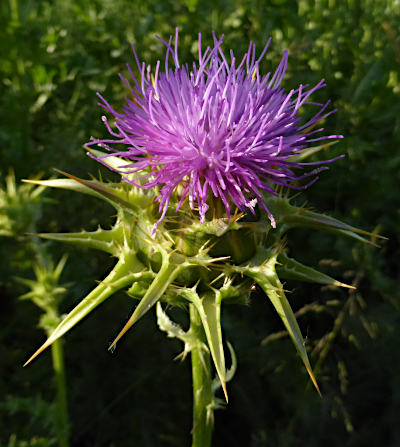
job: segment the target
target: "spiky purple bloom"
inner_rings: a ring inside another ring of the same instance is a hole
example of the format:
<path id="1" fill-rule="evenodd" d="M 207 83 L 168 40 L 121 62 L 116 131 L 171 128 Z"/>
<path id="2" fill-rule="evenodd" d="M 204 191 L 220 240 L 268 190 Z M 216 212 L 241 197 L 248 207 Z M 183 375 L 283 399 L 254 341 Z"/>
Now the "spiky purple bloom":
<path id="1" fill-rule="evenodd" d="M 262 191 L 275 195 L 276 185 L 299 189 L 305 189 L 319 178 L 314 175 L 326 167 L 320 167 L 302 175 L 296 175 L 292 170 L 303 169 L 304 165 L 316 165 L 333 161 L 310 163 L 295 162 L 291 159 L 314 142 L 341 137 L 340 135 L 317 136 L 323 129 L 307 130 L 335 111 L 325 112 L 329 104 L 310 103 L 310 95 L 325 86 L 324 79 L 313 87 L 302 85 L 287 94 L 280 85 L 287 69 L 288 51 L 284 51 L 282 59 L 274 74 L 260 75 L 259 66 L 270 44 L 270 38 L 257 60 L 255 43 L 250 42 L 249 48 L 238 64 L 231 49 L 228 59 L 221 48 L 223 37 L 218 40 L 213 33 L 214 45 L 203 52 L 199 33 L 199 61 L 190 68 L 187 64 L 181 65 L 178 58 L 178 31 L 172 46 L 172 37 L 167 42 L 158 37 L 166 46 L 165 71 L 161 72 L 159 60 L 152 76 L 150 66 L 140 61 L 133 46 L 133 50 L 140 75 L 139 81 L 127 66 L 134 83 L 133 89 L 120 74 L 120 77 L 130 90 L 133 99 L 127 98 L 120 114 L 99 94 L 101 106 L 115 117 L 115 131 L 104 116 L 103 120 L 114 139 L 92 139 L 91 144 L 97 144 L 133 162 L 118 170 L 123 174 L 146 171 L 137 181 L 125 180 L 137 186 L 147 188 L 159 187 L 159 209 L 161 216 L 156 225 L 164 218 L 172 195 L 179 185 L 180 196 L 177 211 L 187 197 L 191 209 L 198 208 L 201 223 L 208 209 L 207 200 L 209 193 L 223 202 L 229 218 L 231 201 L 241 212 L 248 208 L 253 212 L 256 202 L 265 209 L 273 227 L 276 222 L 263 201 Z M 309 121 L 302 123 L 297 111 L 305 104 L 317 105 L 318 111 Z M 311 176 L 315 178 L 301 187 L 292 184 Z M 127 146 L 126 151 L 110 147 L 110 143 L 121 143 Z M 168 65 L 171 57 L 174 64 L 173 69 Z"/>

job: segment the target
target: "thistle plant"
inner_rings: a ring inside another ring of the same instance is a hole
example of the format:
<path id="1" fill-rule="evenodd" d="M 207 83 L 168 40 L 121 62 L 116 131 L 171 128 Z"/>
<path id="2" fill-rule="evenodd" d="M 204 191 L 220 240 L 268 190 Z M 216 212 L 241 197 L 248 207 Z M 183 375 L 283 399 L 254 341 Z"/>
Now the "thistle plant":
<path id="1" fill-rule="evenodd" d="M 326 169 L 325 165 L 342 157 L 334 157 L 324 161 L 305 162 L 308 156 L 337 142 L 341 135 L 324 135 L 319 123 L 335 111 L 329 109 L 329 102 L 322 104 L 311 101 L 311 96 L 325 86 L 323 80 L 312 87 L 303 84 L 287 93 L 281 85 L 287 66 L 288 56 L 286 50 L 275 72 L 262 75 L 259 67 L 271 41 L 257 57 L 253 42 L 240 60 L 230 51 L 228 57 L 222 49 L 222 40 L 213 35 L 213 46 L 202 49 L 200 34 L 198 63 L 191 66 L 180 63 L 178 56 L 178 33 L 167 41 L 160 39 L 166 47 L 165 70 L 158 61 L 154 70 L 140 61 L 133 47 L 139 77 L 128 67 L 131 80 L 121 77 L 130 93 L 121 111 L 117 111 L 100 95 L 101 105 L 113 119 L 102 117 L 110 136 L 106 138 L 92 138 L 88 145 L 89 156 L 121 175 L 121 181 L 109 183 L 97 180 L 84 180 L 65 173 L 65 178 L 32 182 L 40 185 L 66 189 L 94 196 L 111 204 L 117 212 L 112 228 L 86 232 L 38 235 L 46 239 L 75 244 L 107 252 L 116 259 L 114 268 L 60 323 L 27 363 L 56 341 L 99 305 L 121 289 L 138 302 L 133 313 L 109 348 L 114 349 L 118 341 L 149 310 L 156 309 L 159 328 L 184 343 L 183 358 L 190 352 L 193 378 L 193 446 L 211 446 L 214 411 L 224 403 L 216 395 L 221 387 L 228 402 L 227 382 L 233 377 L 236 366 L 235 350 L 230 346 L 232 365 L 227 369 L 221 326 L 221 312 L 231 303 L 248 303 L 253 284 L 258 284 L 279 315 L 315 387 L 320 392 L 308 358 L 303 338 L 281 281 L 287 279 L 350 287 L 289 257 L 286 246 L 287 233 L 291 228 L 302 227 L 329 232 L 367 243 L 370 233 L 355 228 L 328 216 L 294 204 L 286 191 L 305 189 L 317 180 L 317 174 Z M 190 327 L 186 332 L 170 319 L 163 303 L 185 309 L 189 314 Z M 312 118 L 304 121 L 298 112 L 304 106 L 315 111 Z"/>
<path id="2" fill-rule="evenodd" d="M 27 232 L 35 231 L 35 224 L 41 215 L 42 197 L 45 188 L 41 186 L 37 187 L 31 184 L 27 184 L 17 185 L 15 174 L 11 169 L 5 180 L 5 188 L 0 188 L 0 236 L 13 237 L 19 239 L 23 238 Z"/>
<path id="3" fill-rule="evenodd" d="M 26 235 L 35 232 L 37 223 L 42 214 L 42 204 L 45 200 L 42 195 L 46 188 L 42 186 L 34 186 L 35 179 L 28 183 L 17 185 L 14 172 L 10 171 L 6 179 L 6 188 L 0 188 L 0 235 L 16 239 L 23 245 L 25 256 L 30 261 L 36 279 L 28 279 L 16 276 L 16 281 L 28 287 L 30 291 L 21 296 L 20 300 L 29 300 L 43 311 L 38 326 L 49 336 L 62 320 L 59 310 L 59 305 L 66 291 L 65 287 L 58 283 L 66 261 L 65 255 L 55 267 L 43 243 Z M 56 393 L 55 429 L 59 447 L 68 447 L 69 430 L 68 425 L 67 395 L 64 362 L 63 340 L 57 340 L 51 347 Z"/>
<path id="4" fill-rule="evenodd" d="M 43 311 L 42 315 L 39 322 L 39 327 L 49 336 L 60 323 L 62 320 L 62 316 L 59 311 L 59 305 L 67 290 L 65 286 L 59 284 L 59 279 L 66 263 L 67 257 L 63 256 L 56 266 L 47 258 L 43 256 L 37 260 L 33 267 L 36 279 L 15 278 L 21 283 L 28 287 L 30 291 L 21 296 L 20 299 L 25 300 L 30 300 Z M 69 430 L 66 379 L 65 372 L 63 340 L 57 340 L 52 345 L 52 362 L 57 396 L 55 416 L 55 426 L 59 447 L 68 447 L 69 443 Z"/>

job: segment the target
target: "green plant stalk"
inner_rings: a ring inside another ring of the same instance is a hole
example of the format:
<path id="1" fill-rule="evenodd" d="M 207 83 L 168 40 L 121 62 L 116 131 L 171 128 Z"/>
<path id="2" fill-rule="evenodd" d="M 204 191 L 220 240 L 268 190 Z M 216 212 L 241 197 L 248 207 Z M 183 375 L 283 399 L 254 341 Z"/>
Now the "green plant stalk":
<path id="1" fill-rule="evenodd" d="M 213 398 L 210 354 L 201 347 L 194 347 L 191 352 L 193 390 L 193 417 L 192 440 L 192 447 L 210 447 L 211 445 L 213 426 L 212 408 Z M 190 329 L 197 338 L 203 342 L 207 342 L 199 314 L 193 304 L 190 304 Z"/>
<path id="2" fill-rule="evenodd" d="M 59 447 L 69 447 L 69 426 L 68 417 L 67 398 L 65 374 L 64 359 L 63 340 L 59 339 L 54 341 L 51 346 L 52 358 L 57 396 L 55 422 L 56 431 Z"/>

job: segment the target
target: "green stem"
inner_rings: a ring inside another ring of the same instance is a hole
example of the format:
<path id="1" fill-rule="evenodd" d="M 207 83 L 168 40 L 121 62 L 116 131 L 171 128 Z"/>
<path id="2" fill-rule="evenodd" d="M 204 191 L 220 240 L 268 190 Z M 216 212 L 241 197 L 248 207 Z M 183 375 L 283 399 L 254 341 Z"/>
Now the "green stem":
<path id="1" fill-rule="evenodd" d="M 69 447 L 69 426 L 68 419 L 67 398 L 65 374 L 64 360 L 62 340 L 59 339 L 54 341 L 51 347 L 53 367 L 54 371 L 57 397 L 56 408 L 56 430 L 59 447 Z"/>
<path id="2" fill-rule="evenodd" d="M 211 367 L 210 355 L 202 347 L 192 348 L 191 354 L 192 368 L 193 392 L 193 418 L 192 441 L 192 447 L 210 447 L 212 438 L 213 422 L 212 405 L 213 401 Z M 201 341 L 205 342 L 206 339 L 199 314 L 193 304 L 190 304 L 190 328 L 194 335 Z"/>

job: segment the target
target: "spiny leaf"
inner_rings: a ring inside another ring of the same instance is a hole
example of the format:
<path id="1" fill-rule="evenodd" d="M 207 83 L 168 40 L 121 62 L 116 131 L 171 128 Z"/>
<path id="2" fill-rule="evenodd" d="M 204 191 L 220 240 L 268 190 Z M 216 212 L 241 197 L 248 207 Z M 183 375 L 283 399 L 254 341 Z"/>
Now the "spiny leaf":
<path id="1" fill-rule="evenodd" d="M 126 200 L 122 197 L 116 194 L 116 191 L 109 187 L 99 182 L 93 181 L 84 180 L 62 171 L 55 168 L 55 171 L 91 189 L 103 198 L 104 198 L 117 209 L 121 206 L 126 209 L 131 210 L 138 212 L 139 210 L 137 206 L 130 202 Z"/>
<path id="2" fill-rule="evenodd" d="M 25 179 L 21 181 L 27 183 L 40 185 L 44 187 L 54 187 L 54 188 L 70 190 L 86 194 L 100 198 L 104 198 L 99 194 L 92 189 L 70 178 L 64 178 L 60 179 L 38 180 Z"/>
<path id="3" fill-rule="evenodd" d="M 223 349 L 221 323 L 221 294 L 218 290 L 211 293 L 207 293 L 201 300 L 195 289 L 182 289 L 182 296 L 192 302 L 200 316 L 211 354 L 227 403 L 228 399 L 226 384 L 226 377 L 225 358 Z"/>
<path id="4" fill-rule="evenodd" d="M 329 276 L 288 257 L 285 253 L 280 253 L 278 257 L 279 264 L 277 264 L 276 269 L 280 278 L 287 279 L 292 279 L 321 284 L 331 285 L 355 289 L 355 287 L 340 282 Z"/>
<path id="5" fill-rule="evenodd" d="M 121 182 L 116 185 L 120 186 L 114 192 L 122 198 L 126 199 L 136 207 L 136 209 L 147 209 L 154 201 L 156 197 L 154 190 L 135 187 L 128 182 L 133 182 L 136 184 L 141 185 L 143 182 L 141 178 L 145 173 L 142 171 L 131 174 L 125 174 L 121 171 L 129 165 L 131 170 L 131 161 L 112 155 L 104 153 L 100 151 L 91 149 L 86 147 L 91 156 L 99 160 L 104 164 L 122 176 L 124 180 L 129 180 L 126 182 Z"/>
<path id="6" fill-rule="evenodd" d="M 118 253 L 118 247 L 122 246 L 124 238 L 122 226 L 116 225 L 110 230 L 105 230 L 101 228 L 93 232 L 89 232 L 83 231 L 75 233 L 46 233 L 32 234 L 33 236 L 37 236 L 45 239 L 74 244 L 103 251 L 115 255 Z"/>
<path id="7" fill-rule="evenodd" d="M 140 177 L 141 174 L 138 172 L 134 174 L 124 174 L 123 171 L 124 168 L 132 165 L 132 162 L 116 156 L 94 149 L 85 146 L 85 149 L 89 152 L 89 156 L 95 159 L 100 159 L 102 163 L 121 175 L 121 176 L 133 181 L 135 178 Z"/>
<path id="8" fill-rule="evenodd" d="M 192 330 L 184 331 L 179 325 L 172 321 L 164 311 L 160 302 L 157 302 L 156 311 L 157 319 L 157 323 L 160 329 L 168 334 L 166 335 L 171 338 L 177 338 L 184 343 L 184 350 L 178 357 L 184 359 L 189 352 L 196 348 L 201 348 L 208 352 L 207 346 L 195 336 Z"/>
<path id="9" fill-rule="evenodd" d="M 157 302 L 156 308 L 157 322 L 159 329 L 167 333 L 167 336 L 171 338 L 177 338 L 186 343 L 186 337 L 189 331 L 184 331 L 178 324 L 172 321 L 164 311 L 160 302 Z"/>
<path id="10" fill-rule="evenodd" d="M 97 287 L 91 292 L 65 317 L 46 341 L 29 359 L 24 365 L 25 366 L 29 363 L 55 341 L 67 332 L 105 300 L 119 290 L 133 283 L 138 277 L 137 273 L 144 268 L 142 264 L 131 255 L 130 260 L 120 259 L 114 268 L 103 282 L 99 283 Z"/>
<path id="11" fill-rule="evenodd" d="M 212 356 L 224 393 L 227 403 L 228 399 L 226 384 L 226 374 L 225 359 L 222 340 L 221 319 L 221 295 L 218 290 L 213 294 L 208 294 L 203 298 L 202 302 L 206 319 L 202 318 L 203 328 L 204 326 Z"/>
<path id="12" fill-rule="evenodd" d="M 262 275 L 255 275 L 253 278 L 265 292 L 282 320 L 295 346 L 318 393 L 321 394 L 311 367 L 305 347 L 305 343 L 292 309 L 283 291 L 283 288 L 277 276 L 273 277 L 270 276 L 269 281 Z"/>
<path id="13" fill-rule="evenodd" d="M 377 237 L 381 239 L 386 239 L 385 237 L 374 234 L 364 230 L 358 229 L 329 216 L 311 211 L 304 208 L 298 208 L 298 211 L 294 214 L 287 215 L 282 219 L 282 223 L 286 223 L 292 226 L 303 226 L 333 232 L 350 237 L 368 244 L 375 245 L 374 243 L 358 235 L 362 235 L 372 237 Z"/>
<path id="14" fill-rule="evenodd" d="M 237 368 L 237 359 L 236 354 L 233 348 L 233 347 L 229 341 L 227 341 L 227 345 L 230 353 L 231 361 L 231 366 L 226 372 L 226 383 L 230 382 L 233 378 L 236 372 Z M 216 377 L 213 381 L 212 386 L 213 394 L 220 386 L 221 388 L 221 383 L 218 377 Z"/>
<path id="15" fill-rule="evenodd" d="M 284 293 L 282 285 L 276 273 L 275 268 L 277 254 L 271 254 L 271 252 L 261 248 L 259 248 L 254 259 L 259 260 L 264 254 L 265 258 L 264 264 L 258 265 L 254 265 L 254 260 L 250 265 L 242 267 L 232 266 L 232 269 L 242 273 L 254 279 L 267 295 L 285 326 L 298 352 L 315 387 L 320 395 L 319 388 L 313 373 L 311 367 L 305 347 L 305 342 L 303 338 L 299 327 L 292 309 Z"/>
<path id="16" fill-rule="evenodd" d="M 182 265 L 178 265 L 170 263 L 169 259 L 164 261 L 159 272 L 157 274 L 150 286 L 145 295 L 141 300 L 130 318 L 108 349 L 112 350 L 116 344 L 129 329 L 159 300 L 165 291 L 182 269 Z"/>
<path id="17" fill-rule="evenodd" d="M 324 228 L 326 231 L 350 238 L 357 241 L 376 247 L 380 247 L 376 243 L 361 236 L 352 231 L 339 229 L 337 228 L 332 227 L 330 228 Z M 381 236 L 375 236 L 384 239 L 387 239 Z M 373 235 L 371 235 L 371 237 L 376 237 Z"/>
<path id="18" fill-rule="evenodd" d="M 361 235 L 375 238 L 386 239 L 385 237 L 351 226 L 339 220 L 326 215 L 314 212 L 303 207 L 297 207 L 290 204 L 289 199 L 282 197 L 278 197 L 264 196 L 265 202 L 271 212 L 279 222 L 279 226 L 285 231 L 290 228 L 295 227 L 305 227 L 332 232 L 349 237 L 359 241 L 373 245 L 377 244 L 360 236 Z"/>

